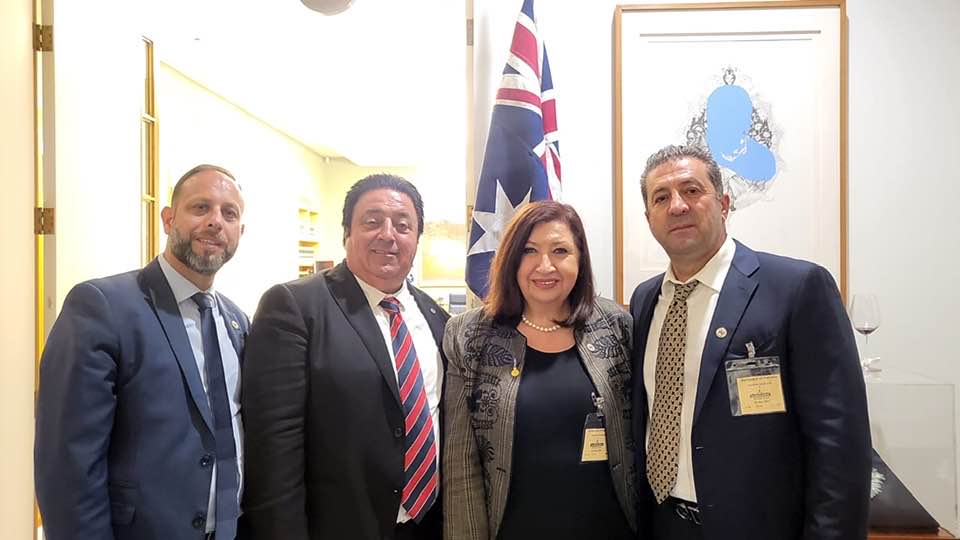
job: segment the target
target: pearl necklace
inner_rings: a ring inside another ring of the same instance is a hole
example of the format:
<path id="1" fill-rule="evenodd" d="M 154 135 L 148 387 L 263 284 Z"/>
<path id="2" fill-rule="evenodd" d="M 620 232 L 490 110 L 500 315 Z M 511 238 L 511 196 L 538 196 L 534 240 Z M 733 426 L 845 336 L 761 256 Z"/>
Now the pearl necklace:
<path id="1" fill-rule="evenodd" d="M 535 324 L 530 321 L 525 315 L 526 314 L 521 314 L 521 318 L 523 322 L 528 326 L 532 328 L 541 332 L 548 333 L 553 332 L 561 328 L 561 324 L 555 324 L 551 326 L 546 327 Z"/>

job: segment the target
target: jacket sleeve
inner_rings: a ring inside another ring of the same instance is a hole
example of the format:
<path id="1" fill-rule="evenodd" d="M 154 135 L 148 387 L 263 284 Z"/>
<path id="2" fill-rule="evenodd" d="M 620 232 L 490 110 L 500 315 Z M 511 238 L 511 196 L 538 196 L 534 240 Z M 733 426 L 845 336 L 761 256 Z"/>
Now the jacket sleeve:
<path id="1" fill-rule="evenodd" d="M 612 318 L 614 322 L 612 330 L 619 340 L 624 348 L 624 353 L 629 359 L 632 353 L 633 335 L 633 319 L 632 314 L 620 305 L 610 301 L 604 301 L 602 307 L 605 311 L 613 314 Z"/>
<path id="2" fill-rule="evenodd" d="M 829 273 L 821 267 L 815 266 L 804 275 L 793 303 L 795 307 L 791 315 L 788 350 L 795 405 L 805 450 L 806 469 L 804 540 L 861 540 L 866 537 L 868 519 L 871 445 L 864 383 L 852 329 L 835 283 Z"/>
<path id="3" fill-rule="evenodd" d="M 37 401 L 35 444 L 35 486 L 46 538 L 50 540 L 76 539 L 113 540 L 108 482 L 107 459 L 116 406 L 117 361 L 120 353 L 119 339 L 114 329 L 110 308 L 102 291 L 90 283 L 81 283 L 70 292 L 48 338 L 41 360 Z"/>
<path id="4" fill-rule="evenodd" d="M 442 346 L 448 360 L 447 380 L 444 401 L 445 432 L 447 439 L 444 444 L 443 461 L 443 477 L 444 540 L 485 540 L 489 539 L 488 516 L 480 456 L 473 430 L 470 408 L 472 390 L 475 371 L 464 359 L 462 328 L 466 318 L 461 314 L 447 323 Z"/>
<path id="5" fill-rule="evenodd" d="M 242 506 L 243 514 L 238 526 L 240 538 L 270 540 L 281 538 L 288 540 L 309 540 L 309 523 L 306 511 L 305 462 L 305 418 L 307 393 L 308 333 L 302 313 L 290 290 L 284 285 L 276 285 L 267 291 L 261 300 L 246 342 L 241 397 L 244 427 L 245 483 Z"/>

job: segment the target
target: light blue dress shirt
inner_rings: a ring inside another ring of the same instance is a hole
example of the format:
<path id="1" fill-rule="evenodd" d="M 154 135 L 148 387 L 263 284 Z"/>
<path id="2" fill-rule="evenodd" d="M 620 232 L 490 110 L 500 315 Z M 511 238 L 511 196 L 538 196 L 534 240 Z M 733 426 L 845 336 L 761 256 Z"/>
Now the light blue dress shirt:
<path id="1" fill-rule="evenodd" d="M 202 291 L 173 268 L 162 253 L 157 259 L 177 302 L 205 392 L 207 392 L 208 386 L 202 339 L 200 310 L 191 297 L 198 292 L 204 292 L 216 296 L 214 288 Z M 233 432 L 237 453 L 237 463 L 240 473 L 238 495 L 238 502 L 243 488 L 243 471 L 242 422 L 240 414 L 240 369 L 238 356 L 227 331 L 218 301 L 214 303 L 212 310 L 216 326 L 232 416 Z M 207 515 L 206 532 L 213 532 L 216 522 L 216 463 L 212 472 Z"/>

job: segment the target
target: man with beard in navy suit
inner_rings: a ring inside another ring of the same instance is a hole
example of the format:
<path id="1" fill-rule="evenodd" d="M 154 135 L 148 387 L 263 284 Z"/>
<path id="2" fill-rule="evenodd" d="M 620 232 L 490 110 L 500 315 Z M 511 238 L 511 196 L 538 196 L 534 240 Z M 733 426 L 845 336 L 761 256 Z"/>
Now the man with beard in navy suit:
<path id="1" fill-rule="evenodd" d="M 242 479 L 242 426 L 239 410 L 240 359 L 248 326 L 247 316 L 232 302 L 213 288 L 214 275 L 234 254 L 242 234 L 243 199 L 233 175 L 217 165 L 197 165 L 176 183 L 170 206 L 160 214 L 168 237 L 165 251 L 142 269 L 78 284 L 70 292 L 48 338 L 41 361 L 35 438 L 36 492 L 47 540 L 234 540 Z"/>

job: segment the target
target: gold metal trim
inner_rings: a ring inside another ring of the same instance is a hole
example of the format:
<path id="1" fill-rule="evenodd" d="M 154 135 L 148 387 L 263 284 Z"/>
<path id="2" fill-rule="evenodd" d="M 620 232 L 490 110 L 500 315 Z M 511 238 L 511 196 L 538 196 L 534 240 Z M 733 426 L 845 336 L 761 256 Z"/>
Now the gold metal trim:
<path id="1" fill-rule="evenodd" d="M 51 235 L 55 233 L 55 208 L 48 208 L 36 207 L 34 214 L 34 223 L 35 227 L 34 234 L 39 235 Z"/>
<path id="2" fill-rule="evenodd" d="M 156 108 L 156 67 L 154 49 L 154 43 L 148 37 L 143 37 L 145 70 L 143 110 L 141 114 L 142 137 L 146 138 L 142 165 L 143 175 L 141 179 L 141 209 L 146 225 L 143 235 L 142 263 L 146 264 L 159 254 L 159 208 L 160 204 L 159 189 L 159 124 Z"/>
<path id="3" fill-rule="evenodd" d="M 621 74 L 622 54 L 621 42 L 622 32 L 622 15 L 625 10 L 629 10 L 630 6 L 617 6 L 614 13 L 614 30 L 613 34 L 614 46 L 614 126 L 614 192 L 613 196 L 615 224 L 614 228 L 615 282 L 615 298 L 620 304 L 625 304 L 623 280 L 624 265 L 623 242 L 623 174 L 622 151 L 622 123 L 620 111 L 622 110 L 622 78 Z"/>
<path id="4" fill-rule="evenodd" d="M 33 67 L 34 97 L 33 111 L 34 163 L 34 186 L 35 196 L 34 207 L 38 209 L 44 204 L 43 177 L 43 157 L 42 153 L 44 134 L 43 130 L 44 116 L 43 106 L 44 98 L 43 64 L 44 60 L 42 53 L 52 51 L 53 41 L 52 25 L 42 25 L 44 10 L 44 0 L 33 0 L 34 41 Z M 38 391 L 40 362 L 45 343 L 46 312 L 45 307 L 45 268 L 44 253 L 46 240 L 44 235 L 35 233 L 34 250 L 35 326 L 34 330 L 35 344 L 34 373 L 34 394 L 35 400 Z M 42 518 L 34 494 L 30 492 L 33 499 L 33 539 L 37 540 L 42 522 Z M 47 15 L 48 20 L 52 20 L 52 13 Z M 49 30 L 45 36 L 44 27 Z"/>
<path id="5" fill-rule="evenodd" d="M 848 22 L 846 10 L 846 0 L 839 0 L 840 20 L 840 100 L 839 108 L 840 114 L 840 202 L 840 281 L 839 285 L 842 298 L 846 306 L 848 296 L 848 144 L 848 56 L 849 52 L 848 29 Z"/>
<path id="6" fill-rule="evenodd" d="M 53 45 L 54 41 L 53 36 L 53 29 L 52 25 L 48 25 L 34 24 L 33 41 L 33 47 L 35 52 L 48 52 L 53 51 Z"/>
<path id="7" fill-rule="evenodd" d="M 710 3 L 687 3 L 683 4 L 675 3 L 653 4 L 621 5 L 616 6 L 616 13 L 635 11 L 666 11 L 742 9 L 769 9 L 815 7 L 843 7 L 844 0 L 772 0 L 767 1 L 722 2 Z"/>

